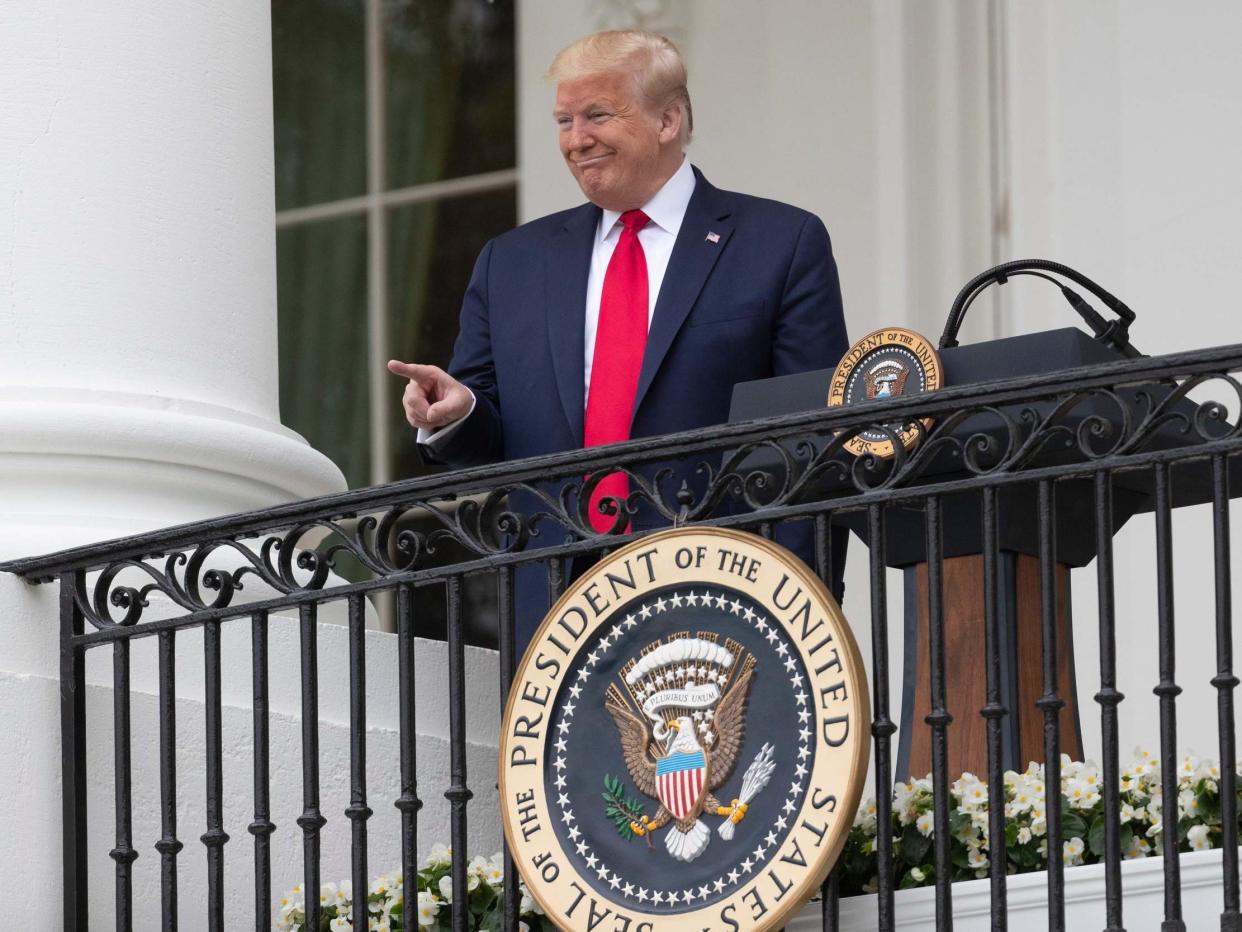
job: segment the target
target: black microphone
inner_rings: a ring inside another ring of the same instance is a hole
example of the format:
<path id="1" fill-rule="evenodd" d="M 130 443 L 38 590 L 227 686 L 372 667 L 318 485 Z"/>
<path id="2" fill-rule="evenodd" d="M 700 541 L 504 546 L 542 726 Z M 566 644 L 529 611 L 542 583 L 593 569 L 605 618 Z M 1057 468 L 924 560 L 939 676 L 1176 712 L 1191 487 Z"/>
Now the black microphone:
<path id="1" fill-rule="evenodd" d="M 994 267 L 973 278 L 961 289 L 954 302 L 939 344 L 940 349 L 958 346 L 957 335 L 967 309 L 979 294 L 992 284 L 1004 284 L 1014 275 L 1025 275 L 1040 278 L 1054 284 L 1092 331 L 1097 341 L 1114 349 L 1130 359 L 1143 356 L 1129 341 L 1128 327 L 1135 319 L 1135 314 L 1126 304 L 1081 273 L 1065 265 L 1049 260 L 1034 259 L 1011 261 Z M 1107 320 L 1076 292 L 1048 272 L 1067 278 L 1080 285 L 1101 300 L 1117 317 L 1112 321 Z"/>

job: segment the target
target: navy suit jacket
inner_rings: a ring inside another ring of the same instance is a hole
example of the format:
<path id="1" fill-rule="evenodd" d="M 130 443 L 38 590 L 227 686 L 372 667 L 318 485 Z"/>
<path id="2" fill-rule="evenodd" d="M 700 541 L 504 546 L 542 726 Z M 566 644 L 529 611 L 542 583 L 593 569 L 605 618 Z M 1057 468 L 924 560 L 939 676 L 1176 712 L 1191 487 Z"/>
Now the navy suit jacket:
<path id="1" fill-rule="evenodd" d="M 734 383 L 833 366 L 848 347 L 837 272 L 827 231 L 817 216 L 788 204 L 716 189 L 695 168 L 696 184 L 664 276 L 649 330 L 634 407 L 631 437 L 645 437 L 726 422 Z M 532 221 L 489 242 L 478 257 L 464 300 L 450 373 L 474 390 L 476 409 L 433 455 L 457 467 L 581 448 L 584 422 L 584 323 L 588 272 L 601 209 L 588 204 Z M 524 646 L 547 607 L 546 588 L 518 578 L 518 640 Z M 639 530 L 661 523 L 653 509 L 640 507 L 632 522 Z M 686 463 L 670 481 L 674 494 L 683 478 L 696 485 L 695 463 Z"/>

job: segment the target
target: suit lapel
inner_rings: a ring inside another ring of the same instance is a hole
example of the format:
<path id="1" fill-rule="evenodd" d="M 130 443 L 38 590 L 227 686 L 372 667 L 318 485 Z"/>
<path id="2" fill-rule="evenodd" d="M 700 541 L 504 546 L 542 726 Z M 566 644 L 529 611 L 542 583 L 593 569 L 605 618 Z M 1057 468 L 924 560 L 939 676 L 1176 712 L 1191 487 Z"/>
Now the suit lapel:
<path id="1" fill-rule="evenodd" d="M 569 426 L 578 446 L 582 445 L 584 417 L 584 356 L 585 352 L 584 321 L 587 284 L 594 239 L 601 210 L 593 205 L 587 204 L 572 212 L 562 228 L 553 234 L 546 259 L 545 276 L 547 295 L 546 319 L 557 388 Z"/>
<path id="2" fill-rule="evenodd" d="M 633 410 L 638 410 L 673 341 L 698 297 L 709 275 L 731 236 L 734 227 L 725 220 L 732 212 L 727 195 L 715 188 L 695 169 L 696 185 L 676 240 L 658 297 L 644 353 Z M 719 239 L 709 240 L 709 233 Z"/>

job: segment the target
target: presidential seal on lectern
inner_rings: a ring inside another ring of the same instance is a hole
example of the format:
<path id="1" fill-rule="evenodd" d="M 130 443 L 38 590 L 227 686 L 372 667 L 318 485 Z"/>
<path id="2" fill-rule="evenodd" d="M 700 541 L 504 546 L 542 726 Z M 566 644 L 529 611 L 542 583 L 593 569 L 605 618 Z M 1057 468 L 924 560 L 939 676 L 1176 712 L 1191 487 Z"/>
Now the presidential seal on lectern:
<path id="1" fill-rule="evenodd" d="M 613 553 L 576 581 L 546 616 L 517 671 L 507 704 L 500 747 L 500 787 L 506 836 L 518 868 L 541 907 L 561 928 L 651 932 L 779 928 L 816 893 L 845 842 L 865 780 L 870 725 L 867 683 L 860 655 L 842 611 L 820 580 L 793 554 L 761 536 L 709 527 L 653 533 Z"/>
<path id="2" fill-rule="evenodd" d="M 827 403 L 829 407 L 930 392 L 941 388 L 944 380 L 943 365 L 933 343 L 914 331 L 896 326 L 874 331 L 856 342 L 842 357 L 833 373 Z M 905 450 L 911 450 L 932 425 L 930 417 L 917 422 L 871 426 L 848 438 L 843 445 L 846 450 L 858 456 L 869 454 L 883 458 L 893 457 L 898 441 Z"/>

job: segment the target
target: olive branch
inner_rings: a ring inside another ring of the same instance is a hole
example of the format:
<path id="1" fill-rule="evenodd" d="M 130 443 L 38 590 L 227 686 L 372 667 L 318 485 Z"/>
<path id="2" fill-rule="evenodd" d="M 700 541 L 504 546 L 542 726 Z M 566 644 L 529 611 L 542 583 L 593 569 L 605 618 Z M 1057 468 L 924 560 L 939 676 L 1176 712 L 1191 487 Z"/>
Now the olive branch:
<path id="1" fill-rule="evenodd" d="M 640 822 L 645 815 L 641 800 L 625 795 L 625 788 L 620 779 L 607 773 L 604 778 L 605 793 L 601 794 L 606 804 L 605 814 L 615 825 L 620 836 L 627 841 L 636 836 L 631 827 L 631 822 Z M 653 847 L 648 833 L 645 837 L 649 849 Z"/>

